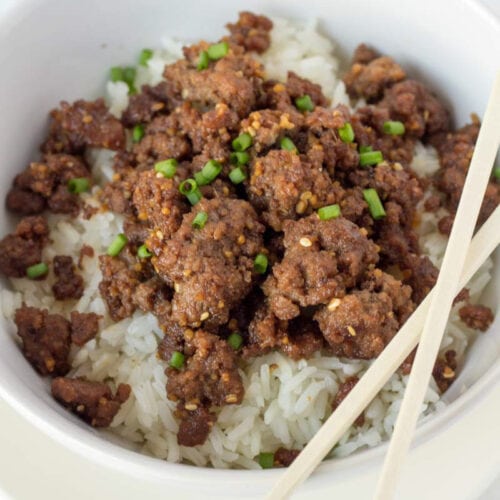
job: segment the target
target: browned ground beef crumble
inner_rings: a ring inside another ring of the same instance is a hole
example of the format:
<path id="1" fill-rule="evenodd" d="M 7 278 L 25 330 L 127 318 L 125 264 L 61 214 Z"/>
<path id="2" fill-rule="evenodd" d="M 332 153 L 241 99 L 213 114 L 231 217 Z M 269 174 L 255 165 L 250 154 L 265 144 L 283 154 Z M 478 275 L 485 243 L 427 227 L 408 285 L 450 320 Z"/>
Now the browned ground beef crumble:
<path id="1" fill-rule="evenodd" d="M 66 188 L 69 178 L 92 178 L 83 156 L 88 146 L 115 149 L 115 177 L 102 190 L 103 207 L 125 216 L 124 232 L 129 242 L 116 258 L 104 254 L 98 258 L 103 277 L 99 287 L 113 321 L 120 321 L 138 309 L 155 313 L 165 334 L 157 354 L 167 363 L 180 354 L 184 361 L 168 368 L 167 396 L 178 403 L 179 443 L 190 447 L 205 442 L 217 417 L 216 408 L 242 402 L 244 388 L 238 369 L 243 360 L 277 349 L 297 360 L 319 351 L 346 358 L 375 359 L 436 282 L 437 270 L 418 246 L 416 205 L 422 201 L 430 181 L 419 178 L 410 166 L 417 139 L 437 147 L 441 168 L 433 182 L 438 191 L 424 203 L 427 210 L 446 207 L 450 214 L 439 222 L 440 231 L 449 233 L 479 129 L 478 119 L 457 131 L 451 130 L 448 110 L 423 83 L 408 78 L 401 65 L 361 44 L 344 79 L 350 97 L 365 99 L 368 104 L 351 113 L 345 105 L 330 107 L 319 86 L 290 72 L 285 83 L 266 79 L 264 69 L 251 52 L 264 53 L 270 44 L 271 20 L 243 11 L 236 23 L 228 25 L 228 54 L 198 70 L 199 55 L 210 46 L 206 41 L 184 48 L 184 59 L 164 67 L 165 80 L 155 86 L 144 85 L 131 99 L 120 121 L 109 113 L 103 101 L 66 103 L 52 111 L 48 137 L 42 147 L 43 157 L 17 176 L 7 197 L 7 209 L 24 217 L 13 232 L 0 242 L 0 272 L 9 277 L 23 277 L 28 267 L 41 261 L 43 247 L 49 240 L 48 227 L 41 213 L 45 211 L 89 217 L 94 213 Z M 59 315 L 24 306 L 17 311 L 15 319 L 25 356 L 42 375 L 64 376 L 69 370 L 68 356 L 71 342 L 80 347 L 98 334 L 99 316 L 71 312 L 71 322 Z M 129 386 L 118 386 L 115 397 L 107 384 L 60 377 L 53 380 L 52 391 L 55 398 L 93 426 L 107 426 L 130 393 Z M 53 263 L 55 297 L 59 300 L 80 298 L 84 285 L 70 257 L 56 256 Z M 202 199 L 193 207 L 179 190 L 180 182 L 193 177 L 211 159 L 223 166 L 216 180 L 200 188 Z M 230 181 L 232 140 L 244 132 L 252 137 L 245 182 L 235 185 Z M 466 291 L 456 299 L 464 301 L 459 315 L 469 327 L 486 331 L 494 316 L 489 308 L 469 304 Z M 445 390 L 455 377 L 455 353 L 450 351 L 436 362 L 434 375 L 441 390 Z M 387 215 L 375 221 L 363 196 L 363 189 L 376 189 Z M 487 191 L 479 223 L 483 222 L 499 203 L 499 184 L 492 180 Z M 382 152 L 384 160 L 376 166 L 360 167 L 360 148 L 369 146 Z M 179 161 L 175 175 L 169 179 L 154 171 L 156 162 L 171 158 Z M 343 381 L 331 407 L 336 408 L 358 381 L 354 376 Z M 280 448 L 275 455 L 275 465 L 289 466 L 299 451 Z M 321 221 L 316 210 L 337 203 L 342 211 L 339 218 Z M 126 131 L 137 125 L 144 127 L 144 137 L 127 148 Z M 385 121 L 401 121 L 406 129 L 402 136 L 384 133 Z M 338 130 L 350 122 L 355 134 L 354 142 L 343 141 Z M 262 275 L 253 265 L 259 253 L 268 257 L 268 270 Z M 315 109 L 300 112 L 295 99 L 308 95 Z M 237 351 L 226 340 L 236 330 L 244 343 Z M 202 228 L 193 227 L 194 218 L 203 211 L 208 219 Z M 152 255 L 150 259 L 139 258 L 136 251 L 143 243 Z M 293 141 L 293 151 L 279 147 L 285 137 Z M 411 354 L 401 368 L 407 374 L 414 358 Z M 83 247 L 78 266 L 94 249 Z"/>

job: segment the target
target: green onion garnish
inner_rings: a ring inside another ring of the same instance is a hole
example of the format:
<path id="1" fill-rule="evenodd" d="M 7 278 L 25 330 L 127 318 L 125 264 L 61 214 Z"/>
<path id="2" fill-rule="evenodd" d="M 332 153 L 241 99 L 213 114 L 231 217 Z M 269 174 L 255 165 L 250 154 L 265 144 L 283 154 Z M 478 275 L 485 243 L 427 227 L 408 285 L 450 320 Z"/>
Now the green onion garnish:
<path id="1" fill-rule="evenodd" d="M 254 260 L 254 271 L 260 274 L 264 274 L 266 272 L 268 264 L 268 259 L 266 255 L 262 253 L 257 254 L 257 255 Z"/>
<path id="2" fill-rule="evenodd" d="M 123 82 L 124 80 L 131 89 L 134 85 L 134 83 L 136 76 L 136 69 L 133 67 L 126 67 L 124 68 L 123 69 Z"/>
<path id="3" fill-rule="evenodd" d="M 107 255 L 113 257 L 117 256 L 126 245 L 128 241 L 127 237 L 122 233 L 119 233 L 113 241 L 109 246 L 107 250 Z"/>
<path id="4" fill-rule="evenodd" d="M 221 43 L 214 44 L 208 47 L 207 52 L 208 57 L 212 60 L 216 60 L 220 59 L 226 55 L 228 55 L 227 54 L 229 50 L 229 46 L 227 42 L 219 42 Z"/>
<path id="5" fill-rule="evenodd" d="M 123 70 L 123 68 L 119 67 L 112 67 L 110 70 L 110 77 L 112 82 L 116 82 L 125 80 L 124 79 Z"/>
<path id="6" fill-rule="evenodd" d="M 373 151 L 373 148 L 370 146 L 360 146 L 359 149 L 360 154 Z"/>
<path id="7" fill-rule="evenodd" d="M 164 160 L 156 163 L 154 167 L 155 171 L 162 174 L 165 178 L 169 178 L 169 179 L 174 177 L 177 169 L 178 163 L 176 159 L 172 158 L 170 159 Z"/>
<path id="8" fill-rule="evenodd" d="M 351 124 L 347 121 L 343 126 L 338 129 L 338 133 L 341 140 L 345 143 L 352 143 L 354 140 L 355 136 L 354 131 Z"/>
<path id="9" fill-rule="evenodd" d="M 28 267 L 26 270 L 26 274 L 28 278 L 33 279 L 39 278 L 47 274 L 48 270 L 48 265 L 42 262 Z"/>
<path id="10" fill-rule="evenodd" d="M 135 125 L 132 131 L 132 139 L 134 143 L 136 143 L 140 142 L 144 135 L 145 134 L 144 127 L 142 124 L 137 124 L 139 125 Z"/>
<path id="11" fill-rule="evenodd" d="M 144 244 L 140 246 L 137 251 L 137 255 L 139 258 L 144 259 L 148 258 L 152 256 L 152 253 L 150 252 L 145 244 Z"/>
<path id="12" fill-rule="evenodd" d="M 199 211 L 193 220 L 192 224 L 192 228 L 193 227 L 197 229 L 203 229 L 208 219 L 208 215 L 205 211 L 200 211 L 200 213 Z"/>
<path id="13" fill-rule="evenodd" d="M 295 106 L 301 111 L 313 111 L 315 107 L 315 106 L 310 96 L 306 94 L 302 96 L 295 99 Z"/>
<path id="14" fill-rule="evenodd" d="M 328 206 L 322 207 L 317 211 L 318 215 L 321 220 L 327 220 L 331 219 L 338 218 L 341 214 L 340 206 L 338 204 L 334 204 Z"/>
<path id="15" fill-rule="evenodd" d="M 172 354 L 169 364 L 170 364 L 170 366 L 178 370 L 182 368 L 184 364 L 185 358 L 184 354 L 178 351 L 174 351 Z"/>
<path id="16" fill-rule="evenodd" d="M 405 128 L 404 124 L 400 121 L 386 121 L 383 125 L 383 129 L 384 133 L 392 135 L 403 135 L 405 132 Z"/>
<path id="17" fill-rule="evenodd" d="M 288 151 L 297 152 L 297 149 L 295 145 L 291 139 L 287 137 L 285 137 L 281 139 L 280 144 L 281 148 Z"/>
<path id="18" fill-rule="evenodd" d="M 381 151 L 368 151 L 360 154 L 360 165 L 362 166 L 375 165 L 381 163 L 383 160 L 383 156 Z"/>
<path id="19" fill-rule="evenodd" d="M 268 469 L 273 467 L 274 463 L 274 453 L 260 453 L 258 457 L 258 462 L 260 466 L 264 469 Z"/>
<path id="20" fill-rule="evenodd" d="M 67 184 L 68 191 L 74 194 L 77 194 L 85 192 L 89 190 L 90 188 L 90 183 L 88 179 L 83 177 L 84 178 L 74 178 L 69 180 Z"/>
<path id="21" fill-rule="evenodd" d="M 200 71 L 208 68 L 209 64 L 209 56 L 207 52 L 208 51 L 202 51 L 199 56 L 197 67 L 197 70 Z"/>
<path id="22" fill-rule="evenodd" d="M 209 184 L 218 176 L 222 169 L 221 164 L 215 160 L 209 160 L 200 171 L 195 173 L 194 177 L 198 186 L 201 186 Z"/>
<path id="23" fill-rule="evenodd" d="M 247 176 L 245 171 L 243 167 L 239 166 L 230 171 L 229 176 L 230 179 L 233 184 L 239 184 L 243 182 L 246 178 Z"/>
<path id="24" fill-rule="evenodd" d="M 243 343 L 243 337 L 237 332 L 233 332 L 227 339 L 229 346 L 235 350 L 238 350 L 241 346 Z"/>
<path id="25" fill-rule="evenodd" d="M 363 196 L 368 205 L 371 214 L 374 219 L 379 219 L 385 217 L 386 213 L 376 190 L 372 188 L 363 190 Z"/>
<path id="26" fill-rule="evenodd" d="M 139 58 L 139 64 L 143 66 L 147 66 L 148 61 L 152 58 L 153 54 L 153 50 L 146 48 L 141 51 Z"/>
<path id="27" fill-rule="evenodd" d="M 247 164 L 250 158 L 249 154 L 245 152 L 234 152 L 230 154 L 230 163 L 234 165 L 243 165 Z"/>
<path id="28" fill-rule="evenodd" d="M 232 141 L 232 146 L 234 150 L 238 152 L 242 152 L 248 149 L 252 144 L 252 139 L 251 135 L 247 133 L 240 134 L 237 138 Z"/>
<path id="29" fill-rule="evenodd" d="M 500 166 L 496 166 L 493 171 L 493 175 L 496 179 L 500 179 Z"/>
<path id="30" fill-rule="evenodd" d="M 187 179 L 180 184 L 179 189 L 180 193 L 184 195 L 192 205 L 196 205 L 201 199 L 202 195 L 195 180 L 193 179 Z"/>

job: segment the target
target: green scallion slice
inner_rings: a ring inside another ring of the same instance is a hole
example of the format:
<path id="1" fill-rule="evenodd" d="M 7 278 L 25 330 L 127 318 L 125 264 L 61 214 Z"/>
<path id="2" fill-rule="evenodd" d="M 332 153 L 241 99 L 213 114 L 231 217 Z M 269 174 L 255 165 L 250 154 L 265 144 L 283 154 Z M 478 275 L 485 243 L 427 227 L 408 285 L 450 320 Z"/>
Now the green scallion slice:
<path id="1" fill-rule="evenodd" d="M 144 126 L 145 125 L 140 124 L 136 125 L 135 125 L 132 131 L 132 139 L 134 143 L 139 143 L 144 136 L 145 133 Z"/>
<path id="2" fill-rule="evenodd" d="M 405 125 L 400 121 L 386 121 L 383 125 L 383 129 L 384 133 L 392 135 L 403 135 L 405 132 Z"/>
<path id="3" fill-rule="evenodd" d="M 170 158 L 156 163 L 154 167 L 155 171 L 161 174 L 166 178 L 173 178 L 176 174 L 178 163 L 176 159 Z"/>
<path id="4" fill-rule="evenodd" d="M 373 148 L 370 146 L 360 146 L 359 149 L 360 154 L 373 151 Z"/>
<path id="5" fill-rule="evenodd" d="M 109 246 L 107 250 L 107 255 L 114 257 L 118 255 L 126 245 L 128 241 L 127 237 L 122 233 L 119 233 L 113 241 Z"/>
<path id="6" fill-rule="evenodd" d="M 112 67 L 110 70 L 110 78 L 112 82 L 124 81 L 123 68 L 119 67 Z"/>
<path id="7" fill-rule="evenodd" d="M 335 204 L 331 205 L 319 208 L 317 212 L 320 219 L 323 220 L 328 220 L 336 218 L 338 218 L 341 214 L 340 206 L 338 204 Z"/>
<path id="8" fill-rule="evenodd" d="M 297 152 L 297 149 L 295 145 L 292 140 L 289 137 L 285 137 L 281 139 L 280 144 L 281 148 L 285 150 L 293 152 Z"/>
<path id="9" fill-rule="evenodd" d="M 268 263 L 268 259 L 266 255 L 262 253 L 258 253 L 254 260 L 254 270 L 259 274 L 263 274 L 267 271 Z"/>
<path id="10" fill-rule="evenodd" d="M 493 170 L 493 175 L 496 179 L 500 179 L 500 166 L 496 166 Z"/>
<path id="11" fill-rule="evenodd" d="M 48 267 L 46 263 L 41 262 L 28 267 L 26 270 L 26 274 L 28 278 L 32 279 L 36 279 L 45 276 L 48 272 Z"/>
<path id="12" fill-rule="evenodd" d="M 376 165 L 382 162 L 383 160 L 383 156 L 381 151 L 367 151 L 369 152 L 364 152 L 360 154 L 360 159 L 359 157 L 360 165 L 363 166 Z"/>
<path id="13" fill-rule="evenodd" d="M 250 158 L 249 154 L 245 152 L 234 152 L 230 154 L 230 163 L 234 165 L 243 165 L 247 164 Z"/>
<path id="14" fill-rule="evenodd" d="M 295 105 L 299 110 L 304 112 L 307 111 L 313 111 L 315 107 L 314 103 L 309 95 L 306 94 L 302 96 L 295 99 Z"/>
<path id="15" fill-rule="evenodd" d="M 192 228 L 193 227 L 197 229 L 203 229 L 203 228 L 208 220 L 208 214 L 204 211 L 199 211 L 193 220 L 192 224 Z"/>
<path id="16" fill-rule="evenodd" d="M 233 333 L 229 335 L 228 340 L 227 338 L 228 343 L 232 349 L 237 350 L 242 346 L 243 342 L 243 337 L 237 332 L 233 332 Z"/>
<path id="17" fill-rule="evenodd" d="M 245 151 L 251 146 L 253 141 L 251 135 L 247 133 L 240 134 L 237 138 L 232 141 L 232 145 L 233 149 L 237 152 L 241 152 Z"/>
<path id="18" fill-rule="evenodd" d="M 180 184 L 179 189 L 180 193 L 184 195 L 192 205 L 196 205 L 201 199 L 202 195 L 195 180 L 193 179 L 187 179 Z"/>
<path id="19" fill-rule="evenodd" d="M 355 136 L 354 131 L 351 124 L 347 121 L 343 126 L 338 129 L 338 133 L 341 140 L 345 143 L 352 143 L 354 140 Z"/>
<path id="20" fill-rule="evenodd" d="M 182 368 L 184 364 L 185 358 L 184 354 L 178 351 L 174 351 L 172 354 L 169 364 L 170 364 L 170 366 L 178 370 Z"/>
<path id="21" fill-rule="evenodd" d="M 126 67 L 124 68 L 123 69 L 123 82 L 124 80 L 131 89 L 134 85 L 134 83 L 136 76 L 136 69 L 133 67 Z"/>
<path id="22" fill-rule="evenodd" d="M 199 56 L 199 57 L 197 65 L 197 70 L 200 71 L 208 68 L 209 64 L 209 56 L 207 52 L 208 51 L 202 51 Z"/>
<path id="23" fill-rule="evenodd" d="M 144 259 L 148 258 L 152 256 L 152 253 L 150 252 L 145 244 L 144 244 L 140 246 L 137 251 L 137 255 L 139 258 Z"/>
<path id="24" fill-rule="evenodd" d="M 229 46 L 227 42 L 219 42 L 221 43 L 214 44 L 208 47 L 207 52 L 208 57 L 212 60 L 216 60 L 220 59 L 226 55 L 228 55 L 227 54 L 229 50 Z"/>
<path id="25" fill-rule="evenodd" d="M 268 469 L 273 467 L 274 465 L 274 453 L 260 453 L 258 457 L 258 462 L 260 466 L 264 469 Z"/>
<path id="26" fill-rule="evenodd" d="M 200 171 L 195 173 L 194 177 L 198 186 L 201 186 L 209 184 L 221 173 L 222 167 L 220 163 L 215 160 L 209 160 Z"/>
<path id="27" fill-rule="evenodd" d="M 141 51 L 139 58 L 139 64 L 143 66 L 147 66 L 148 61 L 153 57 L 153 50 L 146 48 Z"/>
<path id="28" fill-rule="evenodd" d="M 230 171 L 229 176 L 230 179 L 233 184 L 239 184 L 243 182 L 247 177 L 246 173 L 243 167 L 239 166 Z"/>
<path id="29" fill-rule="evenodd" d="M 75 194 L 79 194 L 88 191 L 90 188 L 90 183 L 88 178 L 82 177 L 84 178 L 74 178 L 69 180 L 67 184 L 68 191 L 71 193 Z"/>
<path id="30" fill-rule="evenodd" d="M 363 196 L 368 205 L 371 214 L 374 219 L 379 219 L 385 217 L 386 213 L 384 209 L 383 205 L 376 190 L 372 188 L 363 190 Z"/>

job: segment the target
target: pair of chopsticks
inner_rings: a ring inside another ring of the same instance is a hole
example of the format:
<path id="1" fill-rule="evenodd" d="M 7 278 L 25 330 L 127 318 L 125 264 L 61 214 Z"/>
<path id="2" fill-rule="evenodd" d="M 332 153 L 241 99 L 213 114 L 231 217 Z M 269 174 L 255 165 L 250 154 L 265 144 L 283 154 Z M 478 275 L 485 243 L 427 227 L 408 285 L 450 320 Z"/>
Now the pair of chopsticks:
<path id="1" fill-rule="evenodd" d="M 375 495 L 375 500 L 388 500 L 393 498 L 397 483 L 398 474 L 411 442 L 420 410 L 438 352 L 455 295 L 465 286 L 480 266 L 500 243 L 500 207 L 497 208 L 471 241 L 474 229 L 500 140 L 500 73 L 498 73 L 488 103 L 474 152 L 437 282 L 433 289 L 342 402 L 276 483 L 266 498 L 270 500 L 286 499 L 296 486 L 303 482 L 314 470 L 352 424 L 357 417 L 368 405 L 414 348 L 419 345 L 389 448 Z"/>

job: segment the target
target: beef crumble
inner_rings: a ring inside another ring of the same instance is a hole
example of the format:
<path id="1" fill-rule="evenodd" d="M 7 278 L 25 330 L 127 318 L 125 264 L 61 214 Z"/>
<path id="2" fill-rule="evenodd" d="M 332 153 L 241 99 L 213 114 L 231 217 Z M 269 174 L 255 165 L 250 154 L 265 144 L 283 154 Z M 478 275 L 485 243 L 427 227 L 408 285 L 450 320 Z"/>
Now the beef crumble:
<path id="1" fill-rule="evenodd" d="M 53 294 L 57 300 L 78 299 L 83 295 L 84 289 L 84 285 L 83 278 L 75 272 L 75 266 L 72 257 L 59 255 L 54 257 L 53 262 L 53 270 L 57 280 L 52 287 Z"/>

